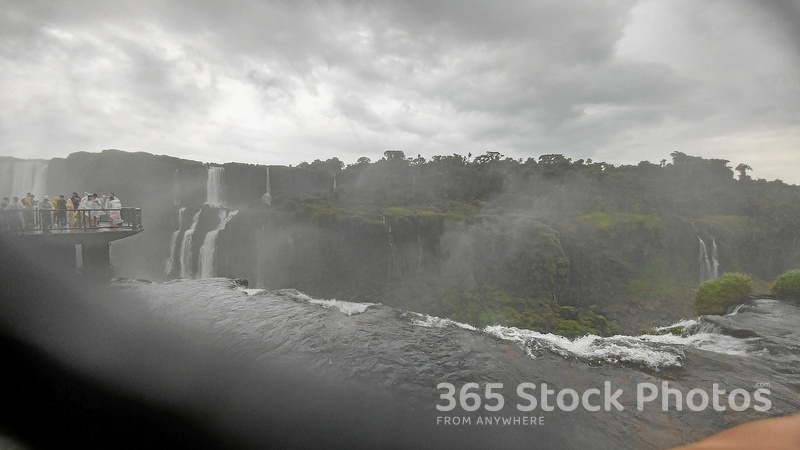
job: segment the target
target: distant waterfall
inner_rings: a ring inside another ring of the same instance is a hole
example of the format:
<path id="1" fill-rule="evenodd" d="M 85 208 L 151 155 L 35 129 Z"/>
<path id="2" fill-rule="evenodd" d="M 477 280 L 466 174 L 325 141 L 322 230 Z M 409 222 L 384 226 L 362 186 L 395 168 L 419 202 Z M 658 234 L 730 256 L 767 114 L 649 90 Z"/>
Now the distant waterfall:
<path id="1" fill-rule="evenodd" d="M 200 250 L 199 261 L 199 266 L 200 278 L 210 278 L 216 276 L 216 267 L 215 258 L 217 247 L 216 241 L 219 232 L 223 230 L 230 221 L 239 211 L 235 210 L 229 212 L 220 209 L 219 213 L 220 223 L 215 230 L 210 231 L 206 234 L 203 245 Z"/>
<path id="2" fill-rule="evenodd" d="M 177 230 L 173 233 L 170 244 L 170 255 L 167 260 L 166 265 L 165 272 L 168 276 L 173 272 L 175 260 L 176 262 L 176 256 L 179 260 L 180 256 L 176 254 L 178 238 L 183 227 L 184 219 L 184 214 L 186 209 L 187 208 L 183 207 L 178 210 L 178 226 Z"/>
<path id="3" fill-rule="evenodd" d="M 389 278 L 400 278 L 401 274 L 400 269 L 398 258 L 398 253 L 397 246 L 395 245 L 391 226 L 386 223 L 386 219 L 385 215 L 380 215 L 381 223 L 385 224 L 387 228 L 388 234 L 390 254 L 390 259 L 388 269 L 388 274 Z"/>
<path id="4" fill-rule="evenodd" d="M 0 197 L 7 197 L 11 198 L 15 196 L 22 198 L 29 192 L 41 198 L 48 193 L 46 183 L 47 172 L 49 165 L 49 161 L 29 160 L 8 160 L 6 161 L 0 161 L 0 174 L 2 174 L 2 178 L 0 178 Z"/>
<path id="5" fill-rule="evenodd" d="M 212 167 L 214 166 L 208 168 L 207 183 L 207 197 L 206 204 L 214 206 L 225 206 L 224 197 L 224 192 L 223 188 L 224 182 L 224 167 Z"/>
<path id="6" fill-rule="evenodd" d="M 270 174 L 269 167 L 267 167 L 266 170 L 266 192 L 262 197 L 262 201 L 265 205 L 270 206 L 272 200 L 271 189 Z"/>
<path id="7" fill-rule="evenodd" d="M 337 187 L 337 183 L 336 176 L 337 175 L 334 171 L 333 178 L 333 191 L 335 192 Z"/>
<path id="8" fill-rule="evenodd" d="M 698 236 L 698 238 L 700 245 L 699 257 L 700 271 L 700 282 L 716 278 L 713 274 L 712 266 L 709 260 L 707 248 L 703 240 Z"/>
<path id="9" fill-rule="evenodd" d="M 401 274 L 399 265 L 397 252 L 397 248 L 394 242 L 393 237 L 391 226 L 387 226 L 388 230 L 389 240 L 389 244 L 391 252 L 391 258 L 389 266 L 389 278 L 400 278 Z"/>
<path id="10" fill-rule="evenodd" d="M 180 179 L 179 169 L 176 169 L 173 176 L 173 200 L 174 206 L 180 206 L 181 202 L 181 198 Z"/>
<path id="11" fill-rule="evenodd" d="M 191 226 L 184 234 L 181 246 L 180 255 L 180 270 L 181 278 L 193 278 L 193 273 L 191 265 L 192 259 L 192 238 L 198 223 L 200 215 L 200 210 L 193 217 Z"/>
<path id="12" fill-rule="evenodd" d="M 719 262 L 718 257 L 718 249 L 714 238 L 712 235 L 712 270 L 711 274 L 713 279 L 718 278 Z"/>

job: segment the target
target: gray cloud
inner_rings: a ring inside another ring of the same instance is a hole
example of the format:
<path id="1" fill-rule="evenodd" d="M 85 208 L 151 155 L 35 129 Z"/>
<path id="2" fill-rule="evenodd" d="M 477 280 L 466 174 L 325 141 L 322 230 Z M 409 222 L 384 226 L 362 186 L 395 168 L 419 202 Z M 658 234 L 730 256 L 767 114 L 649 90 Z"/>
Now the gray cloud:
<path id="1" fill-rule="evenodd" d="M 68 2 L 12 2 L 0 9 L 0 144 L 0 155 L 50 157 L 78 150 L 98 150 L 109 147 L 167 153 L 210 161 L 238 160 L 260 163 L 290 163 L 334 156 L 353 159 L 362 155 L 378 158 L 387 147 L 425 155 L 494 150 L 518 158 L 559 151 L 573 157 L 633 163 L 642 159 L 661 160 L 674 150 L 753 163 L 754 175 L 800 183 L 800 159 L 786 156 L 800 151 L 800 4 L 797 0 L 753 2 L 672 0 L 544 2 L 511 1 L 500 4 L 476 0 L 340 1 L 285 0 L 93 2 L 80 0 Z M 765 154 L 766 141 L 774 150 Z"/>

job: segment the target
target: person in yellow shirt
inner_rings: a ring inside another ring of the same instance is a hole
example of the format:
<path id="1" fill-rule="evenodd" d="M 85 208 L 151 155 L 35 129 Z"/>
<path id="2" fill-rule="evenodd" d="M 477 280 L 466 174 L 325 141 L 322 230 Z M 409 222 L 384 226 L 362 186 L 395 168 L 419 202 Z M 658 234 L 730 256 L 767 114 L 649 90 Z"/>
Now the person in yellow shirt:
<path id="1" fill-rule="evenodd" d="M 24 214 L 25 228 L 32 228 L 35 223 L 33 210 L 35 205 L 35 195 L 28 192 L 21 202 L 24 210 Z"/>
<path id="2" fill-rule="evenodd" d="M 68 223 L 67 225 L 71 228 L 75 228 L 77 224 L 77 213 L 75 212 L 74 203 L 68 199 L 65 206 L 66 206 Z"/>

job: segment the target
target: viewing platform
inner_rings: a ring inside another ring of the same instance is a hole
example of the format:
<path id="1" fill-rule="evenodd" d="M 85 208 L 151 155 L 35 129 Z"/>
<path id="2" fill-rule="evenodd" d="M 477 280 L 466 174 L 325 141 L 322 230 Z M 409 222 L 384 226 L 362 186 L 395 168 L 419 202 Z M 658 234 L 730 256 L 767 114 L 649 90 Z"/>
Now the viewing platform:
<path id="1" fill-rule="evenodd" d="M 127 207 L 119 209 L 62 210 L 0 210 L 0 236 L 7 241 L 25 248 L 41 250 L 51 259 L 59 260 L 62 265 L 78 274 L 98 280 L 109 280 L 112 276 L 109 250 L 110 242 L 139 234 L 144 230 L 142 223 L 142 213 L 140 208 Z"/>
<path id="2" fill-rule="evenodd" d="M 23 236 L 36 236 L 64 242 L 73 241 L 98 240 L 108 242 L 137 234 L 143 231 L 141 208 L 128 207 L 119 209 L 65 210 L 4 210 L 0 212 L 0 232 Z M 119 214 L 119 222 L 112 223 L 110 218 L 112 213 Z M 90 226 L 93 216 L 97 222 L 96 226 Z"/>

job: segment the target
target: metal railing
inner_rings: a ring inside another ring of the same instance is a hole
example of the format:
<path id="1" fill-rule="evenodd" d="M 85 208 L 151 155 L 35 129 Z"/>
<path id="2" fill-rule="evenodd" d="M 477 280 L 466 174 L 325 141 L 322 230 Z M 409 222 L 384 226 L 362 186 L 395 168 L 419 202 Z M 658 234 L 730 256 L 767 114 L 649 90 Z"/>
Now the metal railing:
<path id="1" fill-rule="evenodd" d="M 27 209 L 17 210 L 0 210 L 0 231 L 4 232 L 19 233 L 78 232 L 85 232 L 123 230 L 143 230 L 141 208 L 124 207 L 120 209 L 60 210 Z"/>

